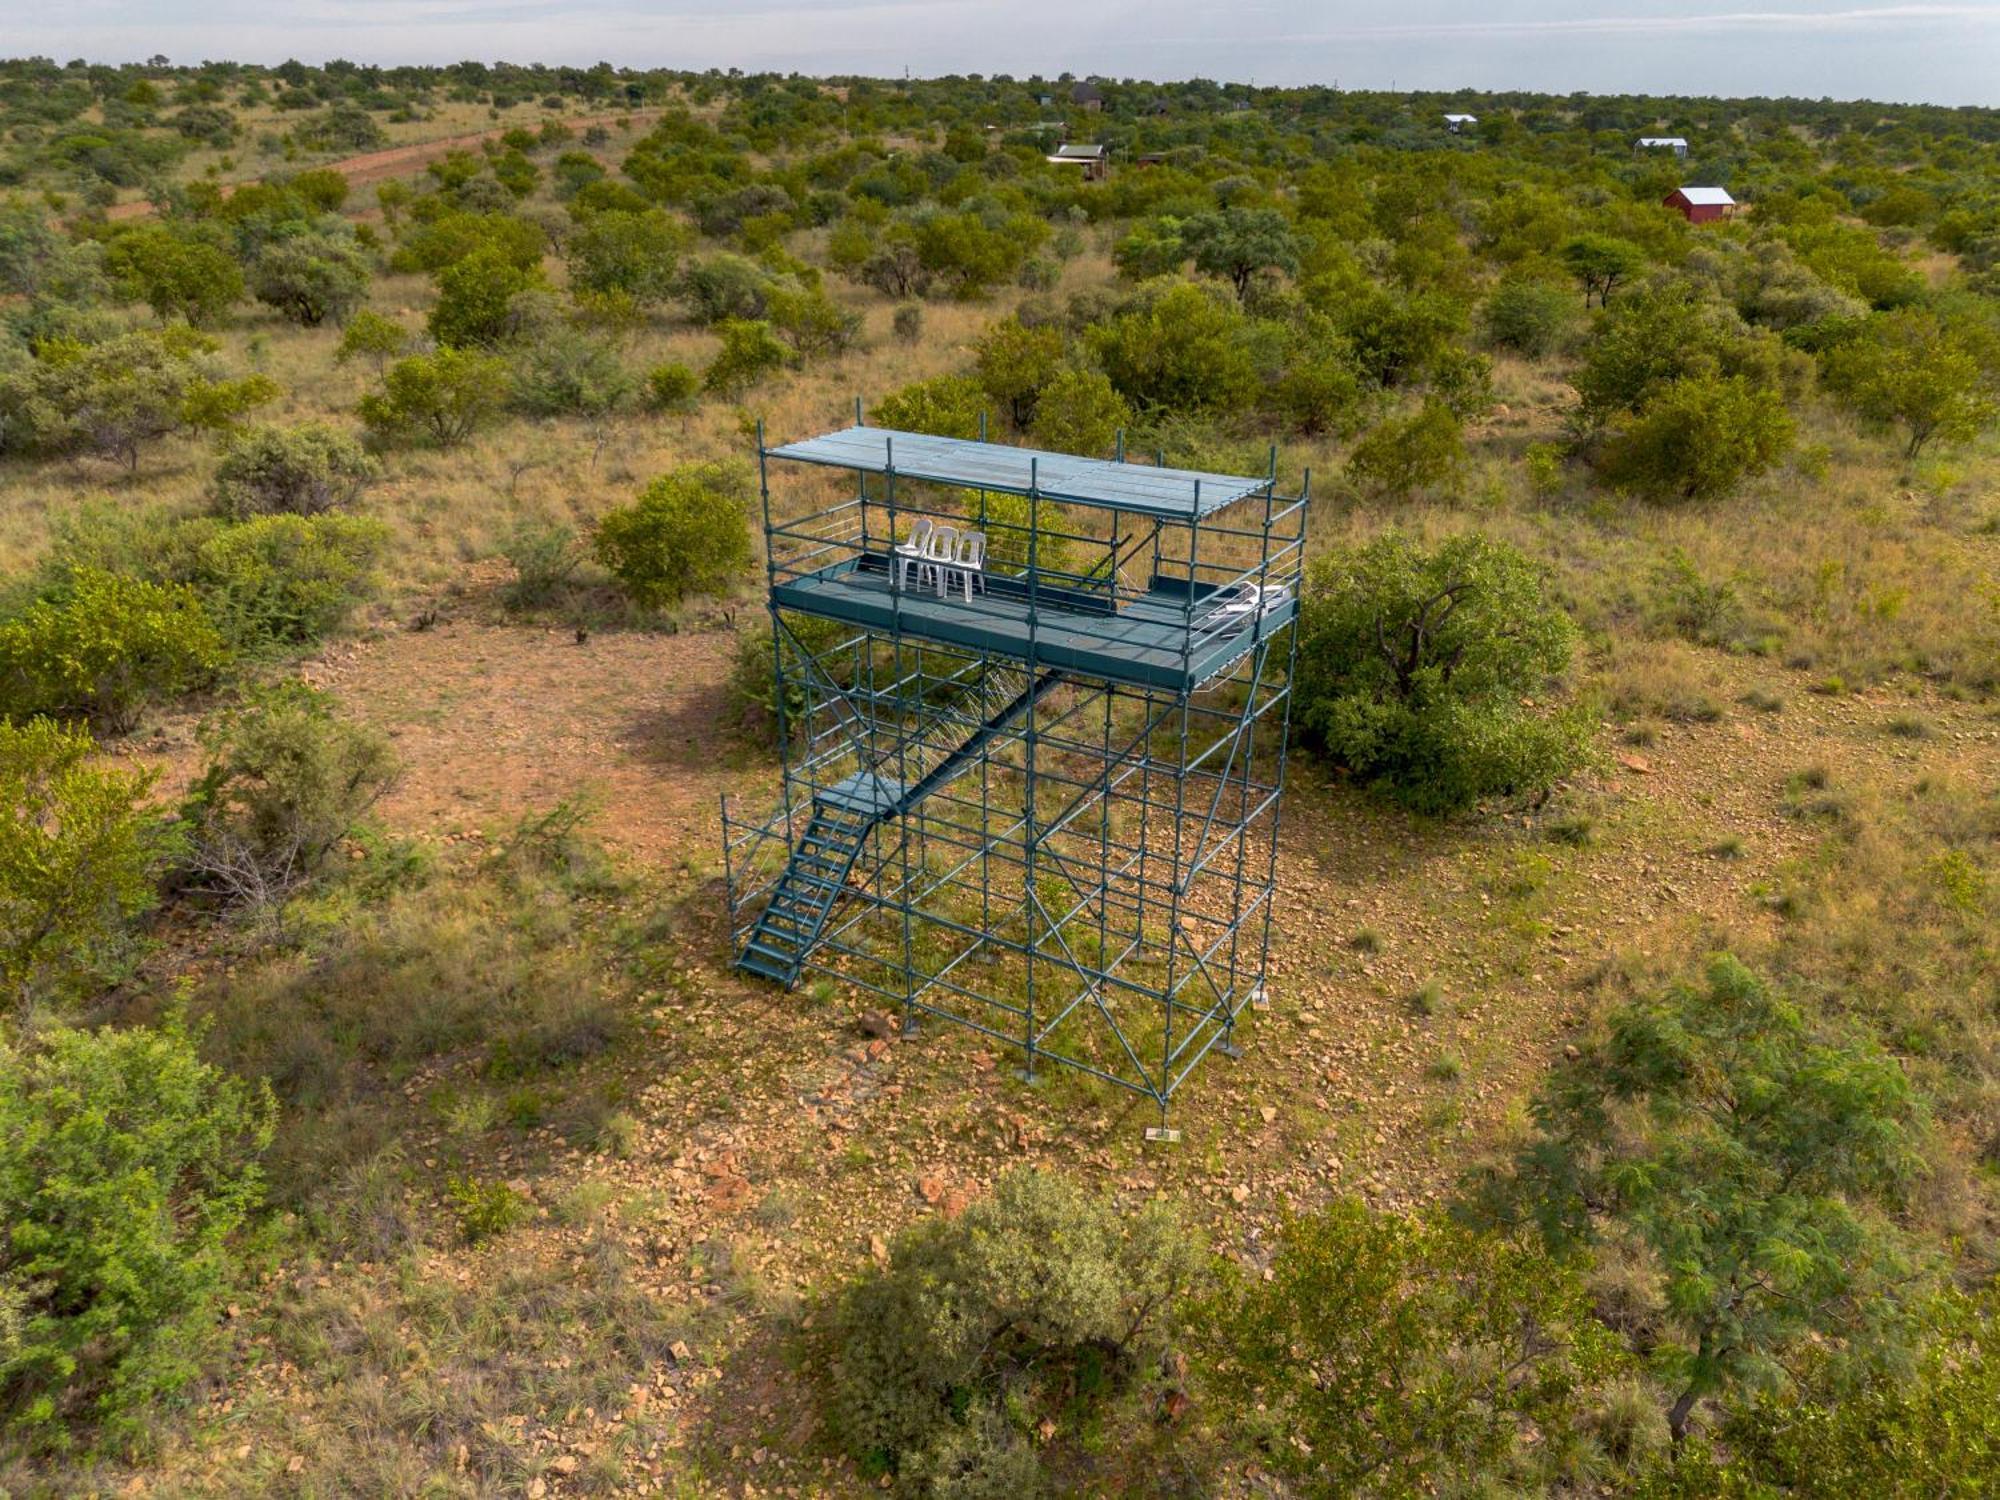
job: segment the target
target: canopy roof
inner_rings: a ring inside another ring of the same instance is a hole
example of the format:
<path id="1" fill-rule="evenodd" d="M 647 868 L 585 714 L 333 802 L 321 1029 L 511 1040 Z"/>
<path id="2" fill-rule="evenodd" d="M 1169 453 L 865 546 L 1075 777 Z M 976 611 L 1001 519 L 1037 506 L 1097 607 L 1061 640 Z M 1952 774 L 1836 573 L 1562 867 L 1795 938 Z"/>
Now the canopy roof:
<path id="1" fill-rule="evenodd" d="M 1712 186 L 1682 186 L 1675 191 L 1689 204 L 1700 206 L 1731 206 L 1736 202 L 1724 188 Z"/>
<path id="2" fill-rule="evenodd" d="M 1025 496 L 1032 492 L 1050 500 L 1183 521 L 1206 516 L 1269 487 L 1270 478 L 1237 476 L 1060 454 L 1006 445 L 854 425 L 832 433 L 766 450 L 770 457 L 870 473 L 893 474 L 908 479 Z"/>

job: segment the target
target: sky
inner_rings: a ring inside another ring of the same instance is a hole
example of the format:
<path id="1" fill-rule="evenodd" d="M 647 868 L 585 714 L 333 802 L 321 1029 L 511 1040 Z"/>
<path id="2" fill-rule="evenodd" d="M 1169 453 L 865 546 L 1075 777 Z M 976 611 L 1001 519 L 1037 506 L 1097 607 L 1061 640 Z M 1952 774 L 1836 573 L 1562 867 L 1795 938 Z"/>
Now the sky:
<path id="1" fill-rule="evenodd" d="M 1730 0 L 1212 0 L 418 0 L 69 0 L 60 6 L 0 0 L 0 53 L 123 62 L 163 53 L 179 64 L 207 59 L 443 63 L 465 59 L 865 74 L 1056 73 L 1427 90 L 1460 88 L 1861 98 L 2000 106 L 2000 0 L 1870 4 L 1757 0 L 1761 8 L 1730 8 Z"/>

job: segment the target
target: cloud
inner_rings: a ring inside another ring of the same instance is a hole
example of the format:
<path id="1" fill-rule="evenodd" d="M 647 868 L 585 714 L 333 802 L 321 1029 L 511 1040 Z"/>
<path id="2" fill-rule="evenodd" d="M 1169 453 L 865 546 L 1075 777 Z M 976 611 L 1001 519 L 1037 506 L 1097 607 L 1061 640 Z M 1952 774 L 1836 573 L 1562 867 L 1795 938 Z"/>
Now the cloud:
<path id="1" fill-rule="evenodd" d="M 1683 15 L 1570 17 L 1541 20 L 1479 20 L 1459 22 L 1412 22 L 1315 29 L 1259 38 L 1268 42 L 1297 45 L 1355 41 L 1567 36 L 1679 35 L 1749 31 L 1837 32 L 1918 22 L 1975 21 L 2000 25 L 2000 5 L 1908 4 L 1834 11 L 1749 11 Z"/>

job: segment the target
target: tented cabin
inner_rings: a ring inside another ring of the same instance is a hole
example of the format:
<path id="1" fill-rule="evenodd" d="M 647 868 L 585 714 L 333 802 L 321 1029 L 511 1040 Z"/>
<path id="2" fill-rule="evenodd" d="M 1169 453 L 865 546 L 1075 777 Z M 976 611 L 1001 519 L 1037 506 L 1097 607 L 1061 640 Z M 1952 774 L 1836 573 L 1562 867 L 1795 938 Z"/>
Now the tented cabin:
<path id="1" fill-rule="evenodd" d="M 1738 206 L 1732 196 L 1723 188 L 1708 186 L 1683 186 L 1676 189 L 1663 200 L 1665 206 L 1676 209 L 1692 224 L 1706 223 L 1726 218 L 1734 214 Z"/>

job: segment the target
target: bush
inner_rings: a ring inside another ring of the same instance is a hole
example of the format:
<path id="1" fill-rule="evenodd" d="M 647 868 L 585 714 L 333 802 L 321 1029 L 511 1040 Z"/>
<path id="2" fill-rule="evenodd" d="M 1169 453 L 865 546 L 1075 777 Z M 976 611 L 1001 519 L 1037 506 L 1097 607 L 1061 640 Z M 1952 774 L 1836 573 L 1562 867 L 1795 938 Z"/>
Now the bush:
<path id="1" fill-rule="evenodd" d="M 304 327 L 316 327 L 329 320 L 343 324 L 366 299 L 370 276 L 368 263 L 352 239 L 321 235 L 302 235 L 274 241 L 259 254 L 252 270 L 252 290 L 257 299 L 276 309 L 285 318 Z"/>
<path id="2" fill-rule="evenodd" d="M 538 268 L 522 268 L 497 247 L 483 246 L 438 273 L 438 298 L 429 315 L 428 329 L 439 345 L 460 348 L 495 345 L 515 331 L 511 307 L 518 294 L 544 285 Z"/>
<path id="3" fill-rule="evenodd" d="M 246 652 L 311 645 L 336 631 L 374 590 L 376 566 L 388 542 L 388 529 L 375 519 L 331 514 L 312 516 L 273 513 L 231 525 L 189 526 L 174 565 L 181 579 L 196 588 L 210 616 L 231 646 Z"/>
<path id="4" fill-rule="evenodd" d="M 644 397 L 647 408 L 657 412 L 686 412 L 696 404 L 702 382 L 694 370 L 681 362 L 666 362 L 655 367 L 646 375 Z"/>
<path id="5" fill-rule="evenodd" d="M 1136 407 L 1229 414 L 1249 407 L 1261 384 L 1252 345 L 1253 326 L 1231 299 L 1190 283 L 1177 283 L 1143 295 L 1133 307 L 1089 331 L 1089 340 L 1116 390 Z"/>
<path id="6" fill-rule="evenodd" d="M 532 339 L 525 339 L 513 354 L 511 388 L 514 405 L 530 415 L 600 417 L 626 404 L 635 384 L 609 340 L 560 325 Z"/>
<path id="7" fill-rule="evenodd" d="M 1550 282 L 1513 276 L 1499 282 L 1484 305 L 1482 314 L 1486 335 L 1492 343 L 1539 359 L 1558 352 L 1566 345 L 1578 321 L 1575 296 Z"/>
<path id="8" fill-rule="evenodd" d="M 372 359 L 379 374 L 388 360 L 401 354 L 408 346 L 410 335 L 398 322 L 372 310 L 362 309 L 348 319 L 336 351 L 336 360 L 341 363 L 360 357 Z"/>
<path id="9" fill-rule="evenodd" d="M 906 385 L 875 403 L 870 412 L 870 420 L 876 425 L 897 430 L 973 440 L 980 436 L 984 394 L 978 382 L 965 375 L 942 375 Z"/>
<path id="10" fill-rule="evenodd" d="M 1872 421 L 1900 424 L 1907 433 L 1904 458 L 1913 462 L 1932 441 L 1963 442 L 1976 438 L 1996 417 L 2000 403 L 1971 343 L 1927 311 L 1909 310 L 1877 318 L 1864 332 L 1829 351 L 1824 360 L 1828 384 L 1855 410 Z"/>
<path id="11" fill-rule="evenodd" d="M 1358 425 L 1363 410 L 1364 382 L 1343 340 L 1314 316 L 1271 393 L 1272 404 L 1293 430 L 1305 436 L 1344 435 Z"/>
<path id="12" fill-rule="evenodd" d="M 955 1220 L 932 1218 L 897 1236 L 886 1269 L 870 1272 L 840 1293 L 830 1311 L 825 1373 L 835 1429 L 844 1445 L 867 1465 L 896 1473 L 917 1493 L 1032 1494 L 1047 1484 L 1037 1476 L 1032 1434 L 1041 1418 L 1058 1413 L 1072 1426 L 1076 1401 L 1098 1406 L 1160 1369 L 1170 1340 L 1173 1301 L 1197 1273 L 1198 1249 L 1162 1204 L 1125 1212 L 1054 1174 L 1015 1169 Z"/>
<path id="13" fill-rule="evenodd" d="M 104 266 L 134 296 L 144 301 L 163 319 L 178 317 L 197 328 L 218 321 L 243 295 L 246 283 L 236 260 L 224 250 L 201 239 L 158 225 L 146 225 L 120 235 L 109 247 Z"/>
<path id="14" fill-rule="evenodd" d="M 233 519 L 276 513 L 310 516 L 351 505 L 380 469 L 355 440 L 321 424 L 306 424 L 290 428 L 260 427 L 230 437 L 218 466 L 212 490 L 216 511 Z"/>
<path id="15" fill-rule="evenodd" d="M 392 440 L 422 433 L 443 447 L 455 447 L 498 416 L 507 399 L 510 385 L 507 364 L 499 357 L 477 351 L 442 348 L 432 354 L 411 356 L 390 367 L 384 377 L 384 391 L 364 397 L 359 412 L 375 436 Z"/>
<path id="16" fill-rule="evenodd" d="M 17 720 L 34 715 L 85 719 L 95 727 L 117 733 L 133 729 L 146 706 L 176 696 L 208 681 L 223 662 L 223 641 L 196 591 L 183 585 L 164 585 L 88 568 L 72 570 L 57 593 L 34 602 L 0 629 L 0 711 Z"/>
<path id="17" fill-rule="evenodd" d="M 727 319 L 718 325 L 722 346 L 710 363 L 704 375 L 704 388 L 726 398 L 735 399 L 789 362 L 790 350 L 775 336 L 768 322 Z"/>
<path id="18" fill-rule="evenodd" d="M 923 310 L 920 303 L 902 303 L 895 308 L 892 318 L 893 335 L 898 341 L 908 346 L 921 342 L 923 323 Z"/>
<path id="19" fill-rule="evenodd" d="M 0 979 L 22 1015 L 43 999 L 69 999 L 103 976 L 122 952 L 131 922 L 152 904 L 153 872 L 165 849 L 164 829 L 145 804 L 155 776 L 94 763 L 90 736 L 38 717 L 20 725 L 0 721 Z"/>
<path id="20" fill-rule="evenodd" d="M 1542 715 L 1523 704 L 1543 697 L 1548 679 L 1567 669 L 1577 632 L 1567 615 L 1548 598 L 1538 571 L 1516 550 L 1474 534 L 1457 537 L 1428 552 L 1396 534 L 1334 551 L 1311 567 L 1303 602 L 1296 715 L 1306 737 L 1353 773 L 1422 812 L 1451 812 L 1492 794 L 1542 791 L 1580 764 L 1587 742 L 1588 724 L 1581 713 Z"/>
<path id="21" fill-rule="evenodd" d="M 1792 445 L 1796 428 L 1779 393 L 1736 377 L 1724 380 L 1696 377 L 1677 380 L 1657 393 L 1636 418 L 1628 420 L 1610 439 L 1599 458 L 1599 468 L 1612 483 L 1660 499 L 1698 500 L 1719 497 L 1778 462 Z"/>
<path id="22" fill-rule="evenodd" d="M 135 1427 L 149 1401 L 191 1379 L 215 1323 L 216 1305 L 235 1272 L 229 1241 L 261 1199 L 257 1158 L 272 1139 L 274 1111 L 269 1094 L 200 1061 L 189 1035 L 171 1023 L 161 1030 L 52 1031 L 32 1050 L 0 1043 L 0 1219 L 8 1230 L 0 1255 L 0 1303 L 13 1303 L 18 1326 L 0 1344 L 0 1411 L 10 1435 L 32 1446 L 61 1447 L 65 1422 L 94 1417 L 114 1432 L 128 1419 Z"/>
<path id="23" fill-rule="evenodd" d="M 279 904 L 323 869 L 330 854 L 394 781 L 395 765 L 387 740 L 375 730 L 337 718 L 330 698 L 300 681 L 287 681 L 250 693 L 243 705 L 205 721 L 198 735 L 208 762 L 190 790 L 181 815 L 188 834 L 184 876 L 192 887 L 232 906 L 264 907 Z"/>
<path id="24" fill-rule="evenodd" d="M 690 319 L 702 325 L 716 325 L 729 320 L 754 321 L 767 317 L 773 280 L 760 266 L 740 256 L 723 254 L 702 262 L 691 263 L 683 270 L 676 284 L 675 292 L 687 305 Z"/>
<path id="25" fill-rule="evenodd" d="M 1424 493 L 1454 494 L 1462 482 L 1468 462 L 1459 419 L 1443 401 L 1430 397 L 1414 412 L 1382 421 L 1358 443 L 1348 458 L 1347 477 L 1362 492 L 1376 499 L 1409 499 Z"/>
<path id="26" fill-rule="evenodd" d="M 503 598 L 508 609 L 523 610 L 545 607 L 564 595 L 582 559 L 575 530 L 566 524 L 523 521 L 514 526 L 503 543 L 502 553 L 515 571 L 515 578 L 505 588 Z"/>
<path id="27" fill-rule="evenodd" d="M 172 327 L 155 332 L 136 332 L 89 345 L 60 337 L 39 343 L 34 358 L 0 374 L 0 451 L 42 457 L 96 456 L 121 460 L 135 470 L 143 447 L 186 427 L 224 427 L 247 407 L 275 397 L 278 389 L 261 375 L 235 381 L 221 378 L 211 340 L 186 328 Z"/>
<path id="28" fill-rule="evenodd" d="M 1017 429 L 1025 430 L 1031 425 L 1042 390 L 1054 377 L 1062 361 L 1064 350 L 1061 330 L 1047 326 L 1026 327 L 1017 317 L 990 324 L 976 347 L 976 375 L 989 399 L 1004 408 Z"/>
<path id="29" fill-rule="evenodd" d="M 641 307 L 662 302 L 674 293 L 679 262 L 693 238 L 687 227 L 662 210 L 653 209 L 637 213 L 612 210 L 589 215 L 570 238 L 566 247 L 570 284 L 580 290 L 601 294 L 616 292 L 628 295 Z"/>
<path id="30" fill-rule="evenodd" d="M 691 592 L 721 592 L 749 566 L 753 555 L 745 510 L 747 481 L 738 470 L 714 463 L 683 466 L 653 481 L 632 506 L 610 511 L 600 520 L 593 551 L 634 603 L 645 609 L 661 609 L 678 603 Z"/>
<path id="31" fill-rule="evenodd" d="M 1442 1215 L 1377 1214 L 1352 1199 L 1286 1224 L 1269 1280 L 1236 1276 L 1223 1293 L 1189 1318 L 1222 1408 L 1264 1440 L 1259 1447 L 1308 1494 L 1431 1494 L 1441 1481 L 1475 1492 L 1481 1477 L 1506 1483 L 1508 1465 L 1552 1460 L 1551 1449 L 1577 1443 L 1583 1396 L 1618 1360 L 1615 1337 L 1595 1319 L 1576 1270 L 1536 1248 L 1453 1224 Z"/>
<path id="32" fill-rule="evenodd" d="M 1029 432 L 1036 446 L 1056 452 L 1103 456 L 1115 450 L 1118 433 L 1132 421 L 1131 411 L 1102 372 L 1066 365 L 1055 372 L 1040 391 Z"/>
<path id="33" fill-rule="evenodd" d="M 844 352 L 854 345 L 861 327 L 861 316 L 837 305 L 819 288 L 799 289 L 779 285 L 768 298 L 771 325 L 802 361 Z"/>

